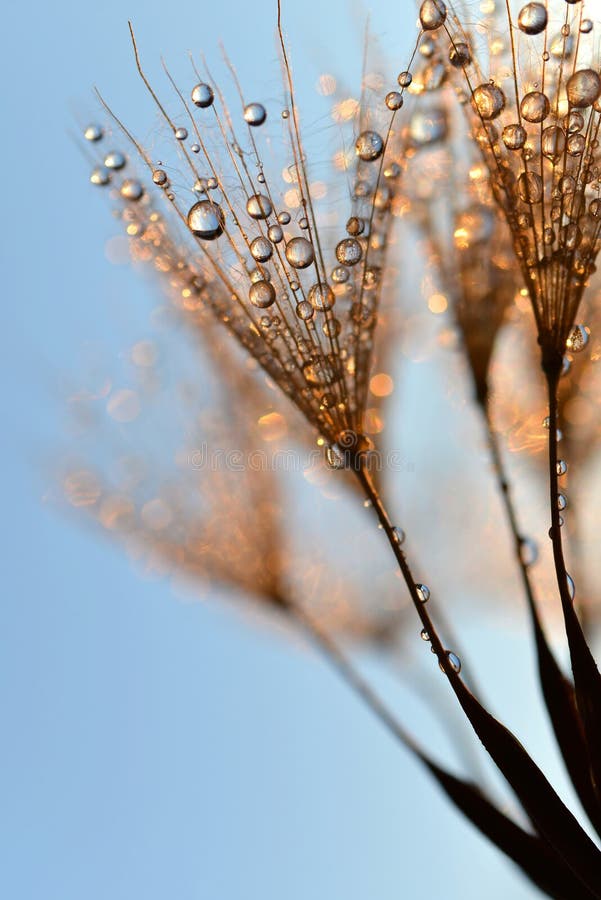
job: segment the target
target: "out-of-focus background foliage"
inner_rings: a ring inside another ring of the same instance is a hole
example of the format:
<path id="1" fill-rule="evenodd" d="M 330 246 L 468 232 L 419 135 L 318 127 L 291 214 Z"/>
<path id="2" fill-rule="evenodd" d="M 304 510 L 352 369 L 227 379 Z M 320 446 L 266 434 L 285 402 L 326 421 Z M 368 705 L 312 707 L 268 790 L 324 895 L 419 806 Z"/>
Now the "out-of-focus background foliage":
<path id="1" fill-rule="evenodd" d="M 129 266 L 114 239 L 119 230 L 104 199 L 88 182 L 88 167 L 73 137 L 89 119 L 99 118 L 93 83 L 146 140 L 153 122 L 134 70 L 126 19 L 132 17 L 144 56 L 156 73 L 160 54 L 182 72 L 187 49 L 217 60 L 223 38 L 249 96 L 277 106 L 279 95 L 274 3 L 227 0 L 220 4 L 109 2 L 94 7 L 60 1 L 33 9 L 14 5 L 4 12 L 5 46 L 2 56 L 5 90 L 3 262 L 3 600 L 0 610 L 0 700 L 3 734 L 0 750 L 0 886 L 3 896 L 21 900 L 131 900 L 201 900 L 412 898 L 528 898 L 534 891 L 449 808 L 425 775 L 315 655 L 282 627 L 240 613 L 222 593 L 170 582 L 150 572 L 58 508 L 55 485 L 69 437 L 65 400 L 83 390 L 117 389 L 127 347 L 155 336 L 157 296 L 152 286 Z M 409 270 L 399 237 L 395 264 L 406 274 L 408 322 L 391 362 L 396 388 L 387 413 L 387 445 L 401 450 L 406 464 L 390 485 L 397 514 L 410 534 L 408 547 L 458 633 L 491 703 L 570 798 L 537 697 L 533 661 L 501 511 L 493 489 L 479 423 L 469 405 L 462 366 L 447 346 L 449 324 L 419 297 L 421 273 Z M 360 83 L 365 10 L 341 0 L 327 3 L 283 3 L 296 87 L 310 143 L 327 145 L 332 127 L 315 88 L 320 74 L 332 73 L 351 95 Z M 289 512 L 289 527 L 309 558 L 316 540 L 321 558 L 331 553 L 338 566 L 366 540 L 372 568 L 380 572 L 386 596 L 398 583 L 369 512 L 359 508 L 337 525 L 335 494 L 294 475 L 287 489 L 303 498 L 301 526 Z M 413 681 L 410 689 L 379 663 L 375 650 L 358 649 L 359 661 L 406 723 L 451 765 L 457 757 L 418 695 L 437 686 L 436 668 L 411 617 L 396 667 Z M 371 26 L 390 62 L 390 79 L 406 66 L 413 37 L 411 11 L 387 0 L 374 5 Z M 528 525 L 544 534 L 544 488 L 520 489 Z M 165 354 L 187 340 L 177 332 L 164 341 Z M 516 458 L 511 466 L 524 483 L 530 464 Z M 128 441 L 127 424 L 116 424 L 117 437 Z"/>

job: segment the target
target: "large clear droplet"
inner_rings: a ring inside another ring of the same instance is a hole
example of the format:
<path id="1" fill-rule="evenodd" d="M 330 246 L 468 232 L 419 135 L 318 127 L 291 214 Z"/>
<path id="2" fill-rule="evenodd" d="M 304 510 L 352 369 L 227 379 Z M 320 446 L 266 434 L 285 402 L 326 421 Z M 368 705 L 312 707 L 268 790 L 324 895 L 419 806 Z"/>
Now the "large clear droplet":
<path id="1" fill-rule="evenodd" d="M 571 106 L 578 108 L 586 108 L 592 106 L 601 94 L 601 78 L 597 72 L 592 69 L 585 69 L 576 72 L 569 78 L 566 87 L 567 95 Z"/>
<path id="2" fill-rule="evenodd" d="M 256 307 L 262 309 L 268 308 L 275 302 L 276 296 L 275 290 L 273 286 L 269 281 L 263 280 L 259 280 L 251 284 L 249 291 L 249 298 L 251 303 Z"/>
<path id="3" fill-rule="evenodd" d="M 262 125 L 265 122 L 267 114 L 265 108 L 261 103 L 253 102 L 246 105 L 244 111 L 244 118 L 248 125 L 255 127 Z"/>
<path id="4" fill-rule="evenodd" d="M 419 15 L 421 27 L 426 31 L 435 30 L 441 27 L 445 22 L 447 15 L 447 11 L 445 3 L 440 0 L 424 0 L 421 5 Z"/>
<path id="5" fill-rule="evenodd" d="M 487 121 L 494 119 L 499 116 L 505 107 L 506 99 L 504 93 L 497 85 L 486 83 L 475 88 L 472 99 L 473 105 L 480 116 Z"/>
<path id="6" fill-rule="evenodd" d="M 521 10 L 518 16 L 518 26 L 523 33 L 530 35 L 536 35 L 542 32 L 546 28 L 548 17 L 546 8 L 542 3 L 532 2 L 524 6 Z"/>
<path id="7" fill-rule="evenodd" d="M 350 266 L 356 265 L 362 259 L 362 250 L 360 242 L 354 238 L 346 238 L 339 242 L 335 251 L 337 260 L 341 265 Z"/>
<path id="8" fill-rule="evenodd" d="M 321 311 L 326 311 L 332 308 L 335 302 L 335 295 L 329 285 L 322 283 L 315 283 L 310 289 L 308 293 L 308 299 L 314 310 Z"/>
<path id="9" fill-rule="evenodd" d="M 272 214 L 273 208 L 270 200 L 267 196 L 257 193 L 249 197 L 246 204 L 246 208 L 248 213 L 253 219 L 260 220 L 268 218 Z"/>
<path id="10" fill-rule="evenodd" d="M 198 108 L 206 108 L 212 105 L 214 101 L 214 92 L 210 85 L 203 83 L 199 83 L 192 89 L 191 96 L 192 101 Z"/>
<path id="11" fill-rule="evenodd" d="M 540 123 L 549 115 L 550 107 L 550 103 L 548 97 L 543 93 L 539 91 L 531 91 L 523 96 L 520 106 L 520 110 L 523 118 L 530 123 Z"/>
<path id="12" fill-rule="evenodd" d="M 223 211 L 219 205 L 209 200 L 202 200 L 192 206 L 188 212 L 187 221 L 189 228 L 195 236 L 205 240 L 213 240 L 219 237 L 223 232 L 225 221 L 225 217 Z"/>
<path id="13" fill-rule="evenodd" d="M 381 136 L 376 132 L 367 130 L 361 133 L 357 139 L 355 146 L 356 152 L 360 159 L 367 162 L 376 160 L 382 155 L 384 144 Z"/>
<path id="14" fill-rule="evenodd" d="M 286 245 L 285 251 L 286 259 L 291 266 L 297 269 L 303 269 L 308 267 L 314 262 L 314 250 L 310 241 L 302 237 L 294 237 Z"/>
<path id="15" fill-rule="evenodd" d="M 250 245 L 250 250 L 251 254 L 256 261 L 262 263 L 266 262 L 272 257 L 273 251 L 273 247 L 270 240 L 269 240 L 263 236 L 259 236 L 252 241 Z"/>
<path id="16" fill-rule="evenodd" d="M 518 193 L 522 201 L 529 204 L 536 204 L 541 202 L 543 194 L 543 183 L 539 174 L 533 171 L 521 172 L 518 181 Z"/>

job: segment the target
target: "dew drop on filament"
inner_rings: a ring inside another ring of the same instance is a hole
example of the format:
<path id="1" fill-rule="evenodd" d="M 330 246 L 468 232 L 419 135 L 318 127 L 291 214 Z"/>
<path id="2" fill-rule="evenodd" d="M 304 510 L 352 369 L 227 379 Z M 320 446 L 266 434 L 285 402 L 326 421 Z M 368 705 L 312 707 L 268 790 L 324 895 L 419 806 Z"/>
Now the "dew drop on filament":
<path id="1" fill-rule="evenodd" d="M 399 546 L 403 544 L 405 540 L 405 533 L 402 528 L 395 525 L 392 529 L 393 536 L 395 541 Z"/>
<path id="2" fill-rule="evenodd" d="M 428 586 L 424 584 L 419 583 L 415 585 L 418 598 L 420 602 L 425 603 L 429 600 L 430 596 L 430 590 Z"/>
<path id="3" fill-rule="evenodd" d="M 285 254 L 288 262 L 293 268 L 302 269 L 309 267 L 314 262 L 314 252 L 312 244 L 305 238 L 301 237 L 292 238 L 286 245 Z"/>
<path id="4" fill-rule="evenodd" d="M 446 651 L 447 659 L 452 670 L 457 674 L 459 674 L 461 670 L 461 662 L 458 656 L 454 652 L 450 651 Z M 444 672 L 444 666 L 439 662 L 440 669 Z"/>
<path id="5" fill-rule="evenodd" d="M 538 2 L 532 2 L 525 5 L 521 10 L 518 16 L 518 26 L 521 31 L 528 35 L 537 35 L 544 31 L 546 27 L 548 19 L 547 10 L 543 4 Z"/>
<path id="6" fill-rule="evenodd" d="M 589 337 L 589 330 L 585 325 L 577 324 L 571 330 L 566 341 L 566 349 L 574 353 L 580 352 L 585 348 L 588 343 Z"/>
<path id="7" fill-rule="evenodd" d="M 219 237 L 223 232 L 225 219 L 223 211 L 219 205 L 209 200 L 202 200 L 192 206 L 188 212 L 187 221 L 188 226 L 195 236 L 204 240 L 213 240 Z"/>
<path id="8" fill-rule="evenodd" d="M 255 102 L 246 105 L 244 112 L 244 118 L 248 125 L 253 127 L 257 127 L 261 125 L 265 122 L 267 114 L 265 108 L 262 104 Z"/>
<path id="9" fill-rule="evenodd" d="M 101 140 L 103 136 L 103 130 L 101 126 L 97 124 L 89 124 L 84 131 L 84 138 L 91 142 L 96 142 Z"/>
<path id="10" fill-rule="evenodd" d="M 192 101 L 198 108 L 206 108 L 212 106 L 214 99 L 214 94 L 212 88 L 207 83 L 199 83 L 192 89 L 191 96 Z"/>

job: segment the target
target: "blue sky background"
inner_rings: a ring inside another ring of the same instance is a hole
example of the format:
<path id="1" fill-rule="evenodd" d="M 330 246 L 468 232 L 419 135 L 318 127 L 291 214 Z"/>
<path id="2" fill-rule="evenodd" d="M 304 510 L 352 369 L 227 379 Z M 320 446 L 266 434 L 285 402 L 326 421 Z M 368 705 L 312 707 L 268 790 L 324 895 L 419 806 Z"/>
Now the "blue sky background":
<path id="1" fill-rule="evenodd" d="M 102 248 L 114 229 L 108 210 L 87 183 L 87 168 L 69 134 L 74 122 L 95 118 L 91 86 L 96 83 L 117 106 L 131 112 L 140 93 L 133 69 L 126 21 L 131 15 L 147 57 L 177 59 L 190 47 L 212 53 L 223 37 L 245 83 L 263 91 L 273 78 L 275 3 L 226 0 L 219 4 L 135 2 L 94 5 L 60 1 L 35 7 L 12 4 L 3 12 L 5 40 L 2 61 L 5 96 L 3 263 L 5 336 L 2 355 L 3 602 L 0 608 L 0 713 L 0 893 L 11 900 L 339 900 L 446 897 L 526 900 L 536 893 L 446 805 L 430 781 L 313 654 L 269 629 L 254 627 L 220 602 L 183 603 L 163 583 L 140 579 L 124 556 L 45 503 L 61 438 L 62 401 L 91 345 L 122 347 L 124 332 L 135 335 L 145 310 L 145 286 L 128 268 L 108 266 Z M 464 622 L 464 638 L 485 674 L 493 702 L 554 776 L 559 772 L 532 684 L 532 663 L 522 632 L 501 614 L 476 630 Z M 327 4 L 310 1 L 286 9 L 300 96 L 311 94 L 303 85 L 303 53 L 310 73 L 319 73 L 320 59 L 356 83 L 360 71 L 361 17 L 340 0 Z M 428 731 L 416 700 L 366 657 L 362 662 L 405 720 L 430 737 L 432 751 L 446 747 L 435 729 Z M 408 50 L 407 11 L 387 1 L 374 12 L 373 25 L 399 68 Z"/>

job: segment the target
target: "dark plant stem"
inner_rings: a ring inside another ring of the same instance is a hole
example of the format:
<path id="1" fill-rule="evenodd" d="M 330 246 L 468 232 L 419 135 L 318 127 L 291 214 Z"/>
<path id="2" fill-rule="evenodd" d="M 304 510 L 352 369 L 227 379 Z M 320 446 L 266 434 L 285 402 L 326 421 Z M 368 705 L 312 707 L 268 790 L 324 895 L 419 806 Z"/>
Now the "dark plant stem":
<path id="1" fill-rule="evenodd" d="M 511 732 L 484 708 L 477 698 L 467 687 L 453 666 L 437 632 L 425 604 L 421 601 L 411 570 L 396 536 L 394 527 L 370 476 L 365 456 L 359 452 L 352 461 L 352 467 L 371 504 L 393 552 L 415 609 L 424 628 L 428 634 L 433 652 L 467 718 L 486 749 L 514 790 L 538 831 L 559 853 L 567 865 L 593 895 L 601 897 L 599 886 L 601 882 L 601 857 L 598 850 L 572 814 L 565 806 L 548 781 Z"/>
<path id="2" fill-rule="evenodd" d="M 592 780 L 598 802 L 601 802 L 601 784 L 598 777 L 601 755 L 601 681 L 596 664 L 586 640 L 576 612 L 568 584 L 568 575 L 564 558 L 558 501 L 559 488 L 557 467 L 558 389 L 560 365 L 547 362 L 543 359 L 543 369 L 547 378 L 549 410 L 549 435 L 548 442 L 549 474 L 549 495 L 551 519 L 550 537 L 552 542 L 554 563 L 574 678 L 578 708 L 587 737 L 587 747 L 591 764 Z"/>

